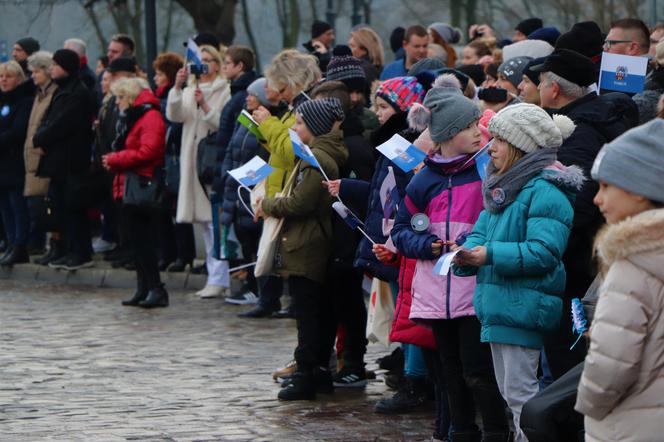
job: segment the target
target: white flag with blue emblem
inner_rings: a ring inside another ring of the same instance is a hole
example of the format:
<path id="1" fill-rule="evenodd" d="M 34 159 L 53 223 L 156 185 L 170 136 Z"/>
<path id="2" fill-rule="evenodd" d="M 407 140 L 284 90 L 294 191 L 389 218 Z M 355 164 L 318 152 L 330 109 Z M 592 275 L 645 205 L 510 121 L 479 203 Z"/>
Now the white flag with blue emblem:
<path id="1" fill-rule="evenodd" d="M 441 276 L 445 276 L 448 274 L 454 258 L 461 249 L 455 250 L 457 251 L 447 253 L 441 256 L 436 263 L 433 270 L 434 274 Z"/>
<path id="2" fill-rule="evenodd" d="M 229 171 L 229 174 L 243 186 L 248 187 L 254 186 L 262 181 L 272 173 L 274 169 L 258 156 L 254 156 L 249 162 L 238 168 Z"/>
<path id="3" fill-rule="evenodd" d="M 202 65 L 202 53 L 200 49 L 193 39 L 189 38 L 187 42 L 186 55 L 186 60 L 187 64 L 193 64 L 199 67 Z"/>
<path id="4" fill-rule="evenodd" d="M 648 57 L 633 56 L 605 53 L 602 56 L 599 88 L 602 89 L 627 93 L 638 93 L 643 92 L 648 62 Z"/>
<path id="5" fill-rule="evenodd" d="M 375 148 L 406 173 L 411 171 L 425 159 L 426 153 L 419 149 L 407 140 L 396 133 L 395 135 L 386 142 Z"/>
<path id="6" fill-rule="evenodd" d="M 309 162 L 311 165 L 320 169 L 320 166 L 316 158 L 312 152 L 309 146 L 304 143 L 299 136 L 293 129 L 289 129 L 289 134 L 292 144 L 294 152 L 296 156 Z"/>

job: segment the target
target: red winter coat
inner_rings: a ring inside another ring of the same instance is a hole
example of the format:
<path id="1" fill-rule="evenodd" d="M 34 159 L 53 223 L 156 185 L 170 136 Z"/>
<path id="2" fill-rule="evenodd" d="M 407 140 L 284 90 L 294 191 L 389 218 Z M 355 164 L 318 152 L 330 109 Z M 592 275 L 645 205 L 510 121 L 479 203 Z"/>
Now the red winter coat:
<path id="1" fill-rule="evenodd" d="M 112 171 L 117 173 L 113 185 L 113 195 L 115 199 L 122 199 L 124 186 L 124 171 L 130 171 L 142 176 L 152 177 L 155 167 L 163 165 L 165 142 L 166 125 L 159 110 L 160 102 L 149 89 L 144 89 L 137 97 L 133 105 L 138 106 L 151 103 L 154 107 L 141 116 L 127 134 L 126 141 L 123 149 L 117 152 L 112 153 L 107 156 L 107 161 Z"/>
<path id="2" fill-rule="evenodd" d="M 411 287 L 417 260 L 401 257 L 400 261 L 401 263 L 399 275 L 399 291 L 395 308 L 394 319 L 390 334 L 390 341 L 417 345 L 426 349 L 435 350 L 436 348 L 434 337 L 431 330 L 415 323 L 409 318 L 412 300 Z"/>

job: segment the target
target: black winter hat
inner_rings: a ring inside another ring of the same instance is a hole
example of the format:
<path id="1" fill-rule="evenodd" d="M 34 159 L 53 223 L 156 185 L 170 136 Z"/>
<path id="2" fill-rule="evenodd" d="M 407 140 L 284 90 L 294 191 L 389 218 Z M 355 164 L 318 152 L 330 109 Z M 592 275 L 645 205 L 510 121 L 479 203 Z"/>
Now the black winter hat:
<path id="1" fill-rule="evenodd" d="M 552 72 L 569 81 L 581 87 L 587 87 L 597 81 L 597 68 L 590 58 L 569 49 L 557 49 L 545 58 L 543 63 L 538 65 L 533 66 L 529 69 L 535 73 L 546 72 Z"/>
<path id="2" fill-rule="evenodd" d="M 71 50 L 67 49 L 58 49 L 53 55 L 53 61 L 63 69 L 71 76 L 77 76 L 80 68 L 80 62 L 79 55 L 75 52 Z"/>
<path id="3" fill-rule="evenodd" d="M 465 74 L 472 79 L 476 86 L 480 86 L 485 80 L 486 76 L 482 65 L 474 64 L 469 65 L 462 65 L 457 67 L 457 70 Z"/>
<path id="4" fill-rule="evenodd" d="M 333 50 L 332 57 L 327 67 L 326 74 L 326 81 L 341 81 L 346 85 L 349 91 L 365 91 L 366 87 L 366 75 L 360 60 L 353 56 L 349 47 L 344 45 L 337 45 Z"/>
<path id="5" fill-rule="evenodd" d="M 591 59 L 601 56 L 603 49 L 603 41 L 601 29 L 595 21 L 586 21 L 574 24 L 570 30 L 559 37 L 555 45 L 555 49 L 567 49 L 575 51 Z"/>
<path id="6" fill-rule="evenodd" d="M 29 55 L 40 50 L 40 46 L 39 42 L 35 39 L 31 37 L 28 37 L 17 40 L 16 43 L 18 45 Z"/>
<path id="7" fill-rule="evenodd" d="M 209 32 L 201 32 L 196 35 L 193 39 L 197 46 L 207 45 L 212 46 L 216 49 L 219 49 L 220 45 L 219 39 L 213 34 Z M 187 46 L 187 41 L 183 42 L 183 46 Z"/>
<path id="8" fill-rule="evenodd" d="M 328 31 L 334 28 L 328 23 L 323 21 L 317 20 L 315 20 L 312 25 L 311 28 L 311 38 L 314 39 L 318 37 Z"/>
<path id="9" fill-rule="evenodd" d="M 405 37 L 405 29 L 402 27 L 397 27 L 391 32 L 390 37 L 390 46 L 391 50 L 395 53 L 400 50 L 403 46 L 403 42 Z"/>
<path id="10" fill-rule="evenodd" d="M 524 75 L 528 77 L 534 84 L 539 85 L 540 81 L 539 80 L 539 72 L 532 71 L 532 66 L 538 66 L 544 63 L 546 57 L 539 57 L 541 58 L 536 58 L 529 61 L 526 65 L 522 73 Z"/>
<path id="11" fill-rule="evenodd" d="M 532 17 L 534 18 L 529 18 L 522 21 L 518 23 L 514 29 L 521 32 L 527 36 L 539 29 L 543 27 L 543 23 L 540 18 Z"/>
<path id="12" fill-rule="evenodd" d="M 314 136 L 320 136 L 330 132 L 335 122 L 344 120 L 344 114 L 340 100 L 336 98 L 323 98 L 321 99 L 307 100 L 296 108 L 296 112 L 300 114 L 304 122 Z"/>
<path id="13" fill-rule="evenodd" d="M 121 57 L 112 61 L 107 69 L 110 73 L 123 72 L 136 73 L 136 63 L 135 59 L 128 57 Z"/>

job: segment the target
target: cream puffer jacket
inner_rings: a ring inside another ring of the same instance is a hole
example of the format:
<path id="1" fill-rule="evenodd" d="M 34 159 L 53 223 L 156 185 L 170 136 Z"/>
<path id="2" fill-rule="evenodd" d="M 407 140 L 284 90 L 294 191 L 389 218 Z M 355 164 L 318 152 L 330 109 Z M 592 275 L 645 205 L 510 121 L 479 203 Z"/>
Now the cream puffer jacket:
<path id="1" fill-rule="evenodd" d="M 598 236 L 596 243 L 597 253 L 605 276 L 590 333 L 591 342 L 579 387 L 575 409 L 585 415 L 586 441 L 664 441 L 664 208 L 645 212 L 604 229 Z"/>

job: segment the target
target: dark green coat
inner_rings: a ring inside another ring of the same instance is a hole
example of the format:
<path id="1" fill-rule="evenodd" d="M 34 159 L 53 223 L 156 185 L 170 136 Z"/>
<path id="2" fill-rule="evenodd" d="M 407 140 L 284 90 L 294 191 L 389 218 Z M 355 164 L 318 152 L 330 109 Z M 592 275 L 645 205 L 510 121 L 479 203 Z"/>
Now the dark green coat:
<path id="1" fill-rule="evenodd" d="M 268 198 L 263 201 L 262 208 L 267 215 L 278 218 L 285 218 L 276 255 L 275 271 L 284 278 L 293 275 L 304 277 L 320 283 L 324 283 L 326 270 L 332 250 L 332 225 L 331 220 L 333 199 L 321 184 L 323 177 L 320 171 L 301 159 L 295 169 L 296 176 L 293 190 L 291 196 L 283 198 Z M 340 167 L 347 161 L 348 153 L 343 143 L 341 130 L 334 130 L 329 133 L 315 138 L 310 146 L 315 156 L 330 180 L 338 179 Z"/>

